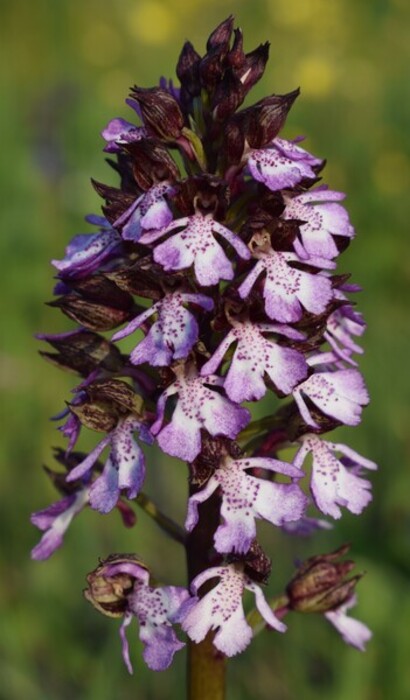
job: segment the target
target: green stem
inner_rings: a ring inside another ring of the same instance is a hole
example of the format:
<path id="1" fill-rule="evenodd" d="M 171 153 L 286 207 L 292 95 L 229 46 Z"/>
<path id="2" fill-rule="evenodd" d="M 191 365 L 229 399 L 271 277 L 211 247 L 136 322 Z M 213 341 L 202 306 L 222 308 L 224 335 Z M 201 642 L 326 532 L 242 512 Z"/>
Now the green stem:
<path id="1" fill-rule="evenodd" d="M 188 647 L 188 696 L 189 700 L 225 700 L 225 683 L 226 659 L 221 653 L 217 651 L 213 644 L 213 635 L 211 632 L 201 643 L 195 644 L 191 642 Z"/>
<path id="2" fill-rule="evenodd" d="M 148 515 L 157 523 L 157 525 L 175 540 L 183 544 L 186 542 L 186 537 L 184 529 L 167 516 L 143 493 L 139 493 L 136 499 L 135 499 L 138 504 L 144 511 Z"/>
<path id="3" fill-rule="evenodd" d="M 188 646 L 187 667 L 188 700 L 225 700 L 225 685 L 226 657 L 213 646 L 213 633 L 209 633 L 201 643 L 196 644 L 189 640 Z M 199 522 L 188 536 L 186 547 L 188 575 L 190 582 L 201 572 L 213 564 L 209 561 L 209 554 L 213 547 L 213 534 L 219 522 L 219 513 L 220 505 L 218 496 L 215 495 L 199 506 Z M 191 486 L 190 495 L 196 491 L 195 487 Z"/>

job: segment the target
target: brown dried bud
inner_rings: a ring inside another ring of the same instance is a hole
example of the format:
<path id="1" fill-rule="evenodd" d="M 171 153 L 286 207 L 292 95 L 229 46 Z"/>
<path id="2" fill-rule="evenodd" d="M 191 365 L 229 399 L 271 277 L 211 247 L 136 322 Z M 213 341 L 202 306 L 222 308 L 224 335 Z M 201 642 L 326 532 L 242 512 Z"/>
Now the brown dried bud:
<path id="1" fill-rule="evenodd" d="M 349 599 L 362 575 L 358 575 L 346 580 L 345 578 L 355 566 L 354 562 L 350 560 L 340 562 L 336 561 L 349 550 L 349 545 L 344 545 L 332 553 L 314 556 L 306 560 L 299 568 L 296 574 L 287 586 L 286 591 L 289 598 L 289 608 L 301 612 L 318 612 L 322 613 L 337 608 Z"/>
<path id="2" fill-rule="evenodd" d="M 128 608 L 128 597 L 133 591 L 135 581 L 148 582 L 149 572 L 146 566 L 134 554 L 116 554 L 109 557 L 105 560 L 92 572 L 87 575 L 88 588 L 84 590 L 84 596 L 99 612 L 110 617 L 122 617 Z"/>
<path id="3" fill-rule="evenodd" d="M 118 371 L 124 366 L 121 354 L 117 347 L 98 334 L 80 329 L 59 336 L 47 335 L 38 335 L 37 338 L 47 341 L 58 353 L 52 353 L 40 351 L 41 355 L 59 367 L 76 372 L 83 376 L 88 376 L 95 368 L 100 367 L 108 371 Z"/>
<path id="4" fill-rule="evenodd" d="M 48 304 L 51 306 L 61 308 L 64 314 L 86 328 L 93 331 L 104 331 L 111 330 L 129 319 L 132 315 L 130 310 L 119 309 L 88 301 L 82 298 L 77 293 L 70 293 Z"/>
<path id="5" fill-rule="evenodd" d="M 143 120 L 148 132 L 157 138 L 167 141 L 175 141 L 180 137 L 184 124 L 184 117 L 177 101 L 168 91 L 160 87 L 148 88 L 138 88 L 136 85 L 131 92 L 131 97 L 135 99 L 138 103 L 140 108 Z"/>
<path id="6" fill-rule="evenodd" d="M 111 280 L 102 274 L 94 274 L 93 276 L 83 279 L 67 281 L 67 285 L 73 289 L 84 298 L 91 302 L 95 302 L 115 308 L 123 310 L 130 310 L 134 305 L 133 297 L 128 293 L 121 289 Z"/>
<path id="7" fill-rule="evenodd" d="M 266 554 L 259 543 L 255 539 L 246 555 L 244 571 L 251 578 L 259 583 L 266 583 L 270 575 L 272 566 L 270 558 Z"/>
<path id="8" fill-rule="evenodd" d="M 159 275 L 155 269 L 156 266 L 149 257 L 149 270 L 143 268 L 144 262 L 139 260 L 135 265 L 128 267 L 120 268 L 114 271 L 104 273 L 105 277 L 113 281 L 121 289 L 134 295 L 136 295 L 156 301 L 162 298 L 162 294 Z"/>
<path id="9" fill-rule="evenodd" d="M 107 433 L 114 429 L 118 420 L 118 415 L 116 411 L 112 409 L 109 405 L 90 402 L 86 402 L 79 405 L 69 404 L 70 411 L 78 418 L 82 425 L 94 431 Z"/>
<path id="10" fill-rule="evenodd" d="M 114 403 L 121 412 L 132 413 L 140 417 L 143 406 L 143 399 L 134 391 L 130 385 L 122 381 L 115 379 L 102 379 L 89 384 L 85 390 L 91 402 L 105 402 L 109 404 Z"/>

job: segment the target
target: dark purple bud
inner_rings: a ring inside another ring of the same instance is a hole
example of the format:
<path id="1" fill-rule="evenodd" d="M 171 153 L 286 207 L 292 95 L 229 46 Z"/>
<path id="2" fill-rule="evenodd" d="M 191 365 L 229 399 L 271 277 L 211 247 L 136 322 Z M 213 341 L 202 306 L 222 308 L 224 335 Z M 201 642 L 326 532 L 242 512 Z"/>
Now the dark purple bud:
<path id="1" fill-rule="evenodd" d="M 268 41 L 264 44 L 262 44 L 253 51 L 247 54 L 246 53 L 245 61 L 241 69 L 237 74 L 241 81 L 246 91 L 246 93 L 257 83 L 264 73 L 269 56 L 269 49 L 270 45 Z"/>
<path id="2" fill-rule="evenodd" d="M 294 102 L 300 93 L 299 88 L 285 95 L 274 95 L 262 100 L 254 106 L 255 112 L 251 106 L 250 111 L 249 128 L 245 132 L 245 137 L 248 143 L 251 148 L 262 148 L 273 140 L 278 134 L 284 125 L 289 111 Z"/>
<path id="3" fill-rule="evenodd" d="M 213 116 L 216 121 L 223 121 L 233 114 L 242 103 L 246 95 L 246 92 L 240 80 L 230 68 L 225 73 L 223 79 L 218 83 L 214 92 L 212 102 Z"/>
<path id="4" fill-rule="evenodd" d="M 245 62 L 246 57 L 243 48 L 243 35 L 241 29 L 238 28 L 234 30 L 234 39 L 232 47 L 228 55 L 227 60 L 228 64 L 232 67 L 235 72 L 238 72 L 243 66 Z"/>
<path id="5" fill-rule="evenodd" d="M 220 23 L 216 28 L 210 35 L 207 41 L 207 46 L 206 44 L 207 51 L 211 51 L 216 48 L 219 48 L 222 44 L 227 50 L 229 47 L 229 43 L 232 35 L 234 19 L 233 15 L 230 15 L 227 19 Z"/>
<path id="6" fill-rule="evenodd" d="M 158 87 L 152 88 L 139 88 L 135 86 L 132 90 L 131 95 L 138 102 L 141 112 L 143 120 L 148 132 L 157 138 L 167 141 L 175 141 L 180 137 L 184 126 L 184 117 L 177 101 L 168 91 Z"/>
<path id="7" fill-rule="evenodd" d="M 93 571 L 87 575 L 88 588 L 84 590 L 84 597 L 101 613 L 110 617 L 122 617 L 128 609 L 128 597 L 132 592 L 136 581 L 146 581 L 149 575 L 147 567 L 134 554 L 116 554 L 109 557 L 105 560 Z"/>
<path id="8" fill-rule="evenodd" d="M 229 163 L 238 163 L 242 158 L 246 145 L 253 149 L 259 149 L 270 143 L 284 126 L 288 112 L 299 93 L 299 88 L 285 95 L 274 95 L 264 99 L 230 118 L 225 129 L 225 152 Z"/>
<path id="9" fill-rule="evenodd" d="M 146 191 L 156 184 L 166 181 L 173 181 L 179 178 L 180 174 L 177 165 L 163 145 L 150 139 L 127 145 L 126 149 L 132 158 L 133 164 L 133 173 L 136 181 L 142 190 Z"/>
<path id="10" fill-rule="evenodd" d="M 200 55 L 196 51 L 190 42 L 186 42 L 183 47 L 177 63 L 176 73 L 183 89 L 191 96 L 196 96 L 200 94 L 201 87 L 199 79 L 199 66 L 201 59 Z"/>
<path id="11" fill-rule="evenodd" d="M 354 569 L 355 563 L 350 560 L 339 562 L 338 559 L 346 554 L 349 549 L 349 545 L 344 545 L 334 552 L 327 554 L 314 556 L 306 560 L 298 569 L 296 574 L 287 586 L 286 591 L 289 598 L 289 608 L 301 612 L 326 612 L 342 605 L 350 599 L 361 575 L 357 575 L 346 581 L 345 577 Z"/>
<path id="12" fill-rule="evenodd" d="M 137 189 L 136 184 L 134 179 L 134 194 L 128 193 L 116 188 L 108 186 L 92 179 L 91 181 L 95 190 L 106 202 L 106 204 L 103 208 L 104 215 L 108 221 L 112 224 L 131 206 L 137 196 L 141 194 L 141 190 Z"/>

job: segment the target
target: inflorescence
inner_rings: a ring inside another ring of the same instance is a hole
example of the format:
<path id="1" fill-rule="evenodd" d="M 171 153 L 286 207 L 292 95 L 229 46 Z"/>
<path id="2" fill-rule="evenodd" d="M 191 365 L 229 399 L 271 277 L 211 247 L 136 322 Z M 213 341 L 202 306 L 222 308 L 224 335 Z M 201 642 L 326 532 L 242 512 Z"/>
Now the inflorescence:
<path id="1" fill-rule="evenodd" d="M 127 526 L 136 522 L 130 501 L 144 507 L 169 534 L 184 544 L 195 534 L 210 502 L 217 517 L 208 519 L 211 545 L 195 555 L 202 559 L 186 588 L 155 584 L 146 565 L 134 555 L 112 555 L 88 576 L 87 598 L 103 614 L 120 618 L 124 661 L 131 667 L 125 628 L 137 618 L 146 662 L 154 670 L 166 669 L 183 643 L 173 627 L 178 624 L 195 644 L 215 629 L 214 646 L 228 657 L 243 651 L 253 636 L 252 614 L 246 619 L 242 604 L 243 590 L 252 591 L 261 622 L 283 633 L 288 610 L 323 613 L 347 642 L 362 650 L 371 633 L 366 626 L 346 614 L 355 601 L 355 586 L 360 576 L 346 577 L 355 564 L 339 560 L 348 548 L 310 558 L 301 565 L 276 604 L 268 603 L 261 589 L 270 574 L 270 561 L 257 540 L 256 520 L 264 519 L 288 534 L 308 534 L 331 525 L 321 517 L 341 518 L 343 508 L 359 515 L 371 500 L 370 484 L 361 473 L 377 466 L 345 445 L 330 441 L 323 436 L 340 425 L 357 426 L 369 397 L 354 356 L 363 351 L 357 343 L 366 326 L 348 296 L 361 289 L 335 270 L 337 258 L 355 236 L 340 192 L 329 189 L 320 178 L 325 162 L 303 149 L 300 138 L 290 141 L 278 136 L 299 91 L 266 97 L 250 107 L 239 109 L 252 87 L 263 75 L 268 56 L 268 43 L 245 54 L 242 36 L 230 17 L 212 32 L 202 58 L 189 42 L 184 45 L 176 69 L 180 88 L 162 78 L 157 88 L 133 87 L 128 103 L 141 125 L 116 117 L 102 131 L 109 163 L 119 175 L 119 188 L 92 182 L 104 202 L 101 216 L 85 217 L 98 231 L 74 236 L 62 260 L 53 260 L 58 279 L 53 303 L 78 325 L 65 334 L 38 336 L 54 349 L 42 354 L 57 365 L 81 376 L 59 428 L 68 440 L 67 450 L 56 449 L 56 459 L 65 471 L 47 471 L 63 498 L 31 518 L 44 534 L 32 553 L 33 559 L 46 559 L 60 546 L 70 523 L 87 505 L 105 515 L 117 507 Z M 148 446 L 155 442 L 163 453 L 188 462 L 190 492 L 184 529 L 161 513 L 143 492 Z M 102 438 L 89 455 L 74 450 L 82 427 L 99 432 Z M 268 395 L 267 416 L 252 420 L 252 405 Z M 120 351 L 120 341 L 128 335 L 136 338 L 130 355 Z M 295 448 L 292 462 L 278 456 L 283 449 Z M 116 330 L 109 341 L 100 334 Z"/>

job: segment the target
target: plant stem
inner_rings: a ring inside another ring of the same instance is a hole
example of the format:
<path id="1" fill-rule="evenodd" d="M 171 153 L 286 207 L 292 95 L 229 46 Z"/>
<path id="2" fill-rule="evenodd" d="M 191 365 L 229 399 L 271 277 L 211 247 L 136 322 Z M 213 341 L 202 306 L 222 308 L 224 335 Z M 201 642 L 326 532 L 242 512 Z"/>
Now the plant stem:
<path id="1" fill-rule="evenodd" d="M 210 633 L 201 643 L 197 644 L 190 642 L 188 649 L 188 696 L 189 700 L 224 700 L 225 696 L 225 677 L 226 665 L 224 655 L 217 651 L 212 643 L 213 633 Z"/>
<path id="2" fill-rule="evenodd" d="M 197 644 L 190 641 L 188 645 L 187 668 L 188 700 L 225 700 L 225 682 L 226 658 L 212 644 L 214 633 L 209 633 L 201 643 Z M 201 572 L 210 566 L 209 554 L 212 550 L 213 544 L 213 534 L 219 522 L 219 498 L 216 494 L 199 506 L 199 522 L 188 537 L 186 547 L 188 575 L 190 582 Z M 190 487 L 190 495 L 195 492 L 195 487 Z"/>
<path id="3" fill-rule="evenodd" d="M 154 502 L 149 499 L 144 493 L 140 492 L 135 500 L 144 511 L 148 515 L 157 523 L 157 525 L 175 540 L 183 544 L 185 544 L 186 539 L 185 532 L 180 526 L 158 509 Z"/>

